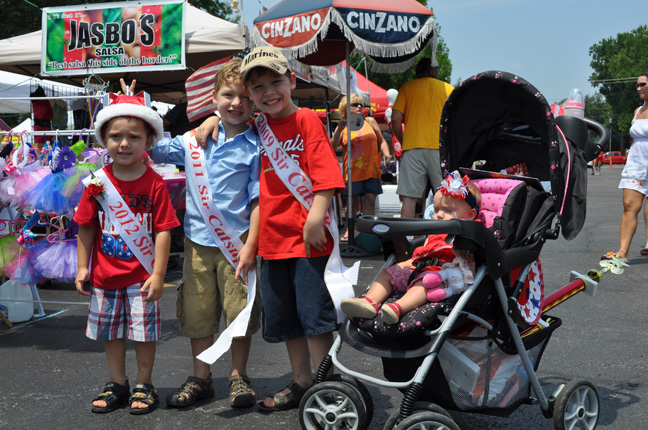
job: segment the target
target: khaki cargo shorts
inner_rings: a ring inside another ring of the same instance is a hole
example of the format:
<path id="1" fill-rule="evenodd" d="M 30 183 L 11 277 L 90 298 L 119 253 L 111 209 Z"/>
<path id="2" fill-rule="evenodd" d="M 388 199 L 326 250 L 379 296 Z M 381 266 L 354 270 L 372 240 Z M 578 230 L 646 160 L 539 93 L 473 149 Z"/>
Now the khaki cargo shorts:
<path id="1" fill-rule="evenodd" d="M 183 268 L 183 280 L 178 288 L 177 305 L 177 316 L 183 336 L 194 338 L 200 338 L 210 336 L 219 333 L 219 323 L 223 316 L 226 326 L 230 325 L 247 304 L 247 287 L 241 280 L 234 279 L 235 271 L 218 247 L 201 246 L 185 238 L 185 256 Z M 261 322 L 261 294 L 257 275 L 257 287 L 254 304 L 252 308 L 246 336 L 250 336 L 259 330 Z"/>

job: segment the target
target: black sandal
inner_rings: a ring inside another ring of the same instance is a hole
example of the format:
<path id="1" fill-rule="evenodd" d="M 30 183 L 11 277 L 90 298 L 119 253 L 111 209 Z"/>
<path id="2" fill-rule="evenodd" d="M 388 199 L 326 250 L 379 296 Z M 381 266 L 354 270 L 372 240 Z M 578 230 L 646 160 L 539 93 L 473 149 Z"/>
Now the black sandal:
<path id="1" fill-rule="evenodd" d="M 215 393 L 213 386 L 211 377 L 207 380 L 192 376 L 189 376 L 186 381 L 181 387 L 171 394 L 167 396 L 166 401 L 167 405 L 171 407 L 181 408 L 193 405 L 199 400 L 207 398 L 213 397 Z"/>
<path id="2" fill-rule="evenodd" d="M 92 406 L 92 412 L 99 413 L 104 413 L 111 412 L 121 407 L 127 403 L 130 395 L 130 389 L 128 379 L 126 377 L 126 385 L 121 385 L 114 382 L 110 382 L 106 383 L 101 394 L 92 400 L 93 403 L 98 400 L 102 400 L 106 402 L 106 406 L 104 407 Z"/>
<path id="3" fill-rule="evenodd" d="M 131 414 L 137 415 L 150 413 L 156 409 L 159 402 L 159 397 L 156 389 L 151 384 L 137 383 L 133 389 L 133 393 L 129 399 L 130 411 Z M 132 405 L 135 402 L 141 402 L 147 404 L 148 408 L 133 408 Z"/>
<path id="4" fill-rule="evenodd" d="M 258 402 L 257 406 L 260 411 L 267 412 L 284 411 L 298 407 L 302 398 L 306 392 L 307 389 L 292 381 L 287 387 L 291 391 L 286 394 L 275 393 L 267 395 L 267 398 L 273 398 L 274 407 L 269 407 L 265 405 L 263 401 Z"/>

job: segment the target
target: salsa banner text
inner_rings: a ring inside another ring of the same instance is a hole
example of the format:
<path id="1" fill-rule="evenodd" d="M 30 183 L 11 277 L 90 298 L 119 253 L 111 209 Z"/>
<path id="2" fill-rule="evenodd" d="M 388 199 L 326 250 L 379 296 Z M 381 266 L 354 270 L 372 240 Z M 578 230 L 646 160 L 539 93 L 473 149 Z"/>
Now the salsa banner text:
<path id="1" fill-rule="evenodd" d="M 74 75 L 181 69 L 185 69 L 184 2 L 158 0 L 144 1 L 134 2 L 119 2 L 48 8 L 43 8 L 43 46 L 41 62 L 41 74 L 46 75 Z"/>

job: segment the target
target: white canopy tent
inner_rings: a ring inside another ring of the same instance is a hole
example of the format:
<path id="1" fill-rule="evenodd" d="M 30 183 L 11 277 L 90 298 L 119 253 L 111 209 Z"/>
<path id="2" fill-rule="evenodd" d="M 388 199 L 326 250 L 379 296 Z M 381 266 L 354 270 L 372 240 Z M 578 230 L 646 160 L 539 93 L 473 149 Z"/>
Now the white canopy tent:
<path id="1" fill-rule="evenodd" d="M 83 88 L 76 86 L 64 84 L 60 82 L 39 79 L 23 75 L 8 72 L 0 71 L 0 113 L 6 114 L 17 113 L 31 113 L 30 101 L 23 99 L 30 96 L 30 91 L 39 85 L 47 89 L 48 96 L 56 97 L 57 96 L 83 94 Z"/>
<path id="2" fill-rule="evenodd" d="M 194 71 L 208 63 L 240 51 L 246 47 L 246 33 L 245 26 L 232 23 L 209 14 L 187 4 L 185 22 L 186 70 L 127 73 L 103 73 L 96 75 L 102 80 L 118 84 L 119 78 L 124 77 L 128 82 L 137 79 L 137 89 L 151 93 L 153 99 L 176 104 L 184 98 L 184 82 Z M 41 30 L 0 41 L 0 70 L 31 76 L 39 76 L 42 51 Z M 86 75 L 71 76 L 41 77 L 81 87 Z"/>

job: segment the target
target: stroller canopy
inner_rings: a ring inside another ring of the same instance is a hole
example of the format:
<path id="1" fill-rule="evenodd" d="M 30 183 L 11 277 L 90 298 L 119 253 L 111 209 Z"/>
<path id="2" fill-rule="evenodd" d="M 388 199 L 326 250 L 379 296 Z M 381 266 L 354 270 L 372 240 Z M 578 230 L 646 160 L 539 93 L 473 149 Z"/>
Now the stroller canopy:
<path id="1" fill-rule="evenodd" d="M 527 175 L 550 183 L 555 212 L 560 216 L 563 236 L 569 240 L 577 236 L 583 225 L 586 213 L 586 163 L 583 153 L 566 139 L 556 124 L 550 107 L 542 94 L 532 85 L 518 76 L 506 72 L 488 71 L 474 76 L 462 82 L 451 94 L 445 104 L 441 118 L 440 143 L 441 168 L 451 171 L 461 168 L 471 168 L 476 161 L 484 162 L 482 169 L 497 172 L 513 168 L 517 172 L 524 170 Z"/>

